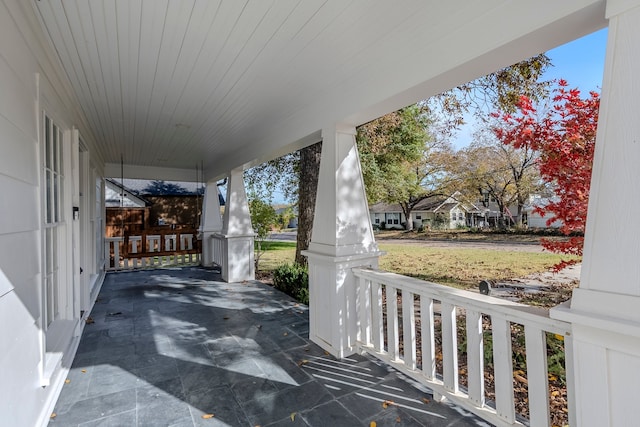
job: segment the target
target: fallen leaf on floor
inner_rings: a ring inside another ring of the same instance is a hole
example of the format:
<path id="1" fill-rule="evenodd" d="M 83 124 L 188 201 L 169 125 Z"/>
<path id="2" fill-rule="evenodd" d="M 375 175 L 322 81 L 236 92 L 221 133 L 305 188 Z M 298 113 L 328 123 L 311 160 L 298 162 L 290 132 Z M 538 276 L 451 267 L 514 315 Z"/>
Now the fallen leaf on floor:
<path id="1" fill-rule="evenodd" d="M 324 353 L 327 357 L 328 356 L 331 354 L 327 351 L 324 351 Z"/>
<path id="2" fill-rule="evenodd" d="M 292 412 L 290 415 L 290 418 L 292 422 L 295 420 L 296 412 Z"/>
<path id="3" fill-rule="evenodd" d="M 210 419 L 214 417 L 214 414 L 210 413 L 206 414 L 203 414 L 202 417 L 204 419 Z"/>
<path id="4" fill-rule="evenodd" d="M 430 403 L 430 400 L 426 398 L 422 398 L 422 402 L 426 404 Z"/>
<path id="5" fill-rule="evenodd" d="M 396 404 L 392 401 L 390 400 L 386 400 L 382 402 L 382 407 L 386 409 L 387 408 L 391 405 L 395 405 Z"/>
<path id="6" fill-rule="evenodd" d="M 528 384 L 528 380 L 522 376 L 516 373 L 515 375 L 514 373 L 514 378 L 518 381 L 524 384 Z"/>
<path id="7" fill-rule="evenodd" d="M 283 336 L 287 336 L 288 334 L 289 333 L 285 332 L 284 331 Z"/>
<path id="8" fill-rule="evenodd" d="M 86 373 L 88 371 L 86 369 L 82 369 L 81 371 L 82 373 Z"/>
<path id="9" fill-rule="evenodd" d="M 302 359 L 298 364 L 298 366 L 301 366 L 309 363 L 309 360 L 305 359 Z"/>
<path id="10" fill-rule="evenodd" d="M 65 382 L 65 384 L 68 384 L 72 381 L 70 379 L 66 379 Z"/>
<path id="11" fill-rule="evenodd" d="M 401 421 L 401 419 L 399 415 L 396 419 L 396 423 L 400 423 Z"/>
<path id="12" fill-rule="evenodd" d="M 50 416 L 51 419 L 54 419 L 57 415 L 54 411 Z"/>
<path id="13" fill-rule="evenodd" d="M 85 321 L 86 324 L 90 324 L 94 323 L 94 319 L 93 321 L 92 317 L 88 317 Z"/>
<path id="14" fill-rule="evenodd" d="M 369 425 L 369 427 L 377 427 L 377 423 L 375 421 L 371 421 Z"/>

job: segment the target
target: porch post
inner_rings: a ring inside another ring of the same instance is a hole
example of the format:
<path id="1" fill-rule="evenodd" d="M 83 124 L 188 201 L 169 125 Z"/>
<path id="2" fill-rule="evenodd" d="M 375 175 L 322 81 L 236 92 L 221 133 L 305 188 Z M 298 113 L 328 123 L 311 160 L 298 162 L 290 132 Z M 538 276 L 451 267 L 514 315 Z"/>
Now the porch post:
<path id="1" fill-rule="evenodd" d="M 255 279 L 254 250 L 254 231 L 252 227 L 250 213 L 244 185 L 242 168 L 238 168 L 231 171 L 228 181 L 227 196 L 223 218 L 223 224 L 221 235 L 224 241 L 224 249 L 222 268 L 222 279 L 228 282 L 237 282 Z"/>
<path id="2" fill-rule="evenodd" d="M 625 426 L 637 424 L 640 417 L 640 313 L 640 222 L 637 217 L 640 207 L 640 106 L 640 57 L 637 50 L 640 45 L 640 0 L 607 0 L 607 17 L 609 21 L 608 41 L 587 221 L 580 287 L 575 290 L 569 307 L 559 307 L 552 310 L 552 317 L 570 321 L 573 325 L 573 356 L 576 387 L 576 426 Z"/>
<path id="3" fill-rule="evenodd" d="M 213 235 L 222 231 L 222 218 L 220 214 L 220 206 L 217 183 L 215 180 L 207 183 L 205 190 L 203 204 L 203 210 L 201 218 L 202 252 L 202 258 L 201 262 L 203 266 L 211 266 L 214 260 L 213 247 Z"/>
<path id="4" fill-rule="evenodd" d="M 355 352 L 357 327 L 356 308 L 356 282 L 350 268 L 361 266 L 377 267 L 380 253 L 373 235 L 355 139 L 356 130 L 352 125 L 322 129 L 323 142 L 312 239 L 308 250 L 303 253 L 308 257 L 309 271 L 310 311 L 310 339 L 335 356 L 342 358 Z"/>

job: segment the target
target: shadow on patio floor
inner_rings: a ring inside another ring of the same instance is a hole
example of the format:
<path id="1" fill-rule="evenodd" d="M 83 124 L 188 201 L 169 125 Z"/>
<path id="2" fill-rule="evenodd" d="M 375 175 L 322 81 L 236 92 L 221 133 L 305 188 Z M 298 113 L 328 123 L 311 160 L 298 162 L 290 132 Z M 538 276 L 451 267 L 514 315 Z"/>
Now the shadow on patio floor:
<path id="1" fill-rule="evenodd" d="M 369 426 L 372 420 L 379 426 L 482 426 L 486 423 L 453 406 L 432 402 L 431 391 L 416 386 L 391 368 L 362 355 L 336 360 L 308 340 L 308 307 L 298 304 L 287 296 L 260 282 L 224 284 L 216 271 L 195 267 L 108 274 L 91 315 L 94 322 L 86 325 L 76 356 L 50 422 L 49 426 L 263 426 Z"/>

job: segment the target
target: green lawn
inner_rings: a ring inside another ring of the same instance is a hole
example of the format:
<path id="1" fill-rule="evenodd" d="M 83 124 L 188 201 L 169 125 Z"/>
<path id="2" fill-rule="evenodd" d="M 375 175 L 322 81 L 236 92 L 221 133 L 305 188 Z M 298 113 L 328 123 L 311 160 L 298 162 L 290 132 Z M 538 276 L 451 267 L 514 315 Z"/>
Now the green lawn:
<path id="1" fill-rule="evenodd" d="M 535 273 L 547 271 L 562 258 L 569 257 L 548 253 L 516 252 L 482 249 L 421 247 L 417 245 L 391 244 L 381 243 L 379 248 L 388 253 L 380 258 L 381 269 L 434 282 L 462 288 L 476 286 L 481 279 L 502 280 L 520 278 Z M 269 248 L 260 259 L 260 270 L 267 271 L 275 269 L 280 264 L 293 262 L 295 251 L 295 242 L 268 242 Z"/>

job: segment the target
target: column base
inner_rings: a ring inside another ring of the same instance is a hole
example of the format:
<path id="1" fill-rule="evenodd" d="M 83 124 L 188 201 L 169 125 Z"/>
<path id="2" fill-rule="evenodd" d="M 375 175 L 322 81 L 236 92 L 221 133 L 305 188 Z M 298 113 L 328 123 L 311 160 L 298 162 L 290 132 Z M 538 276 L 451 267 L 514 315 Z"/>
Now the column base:
<path id="1" fill-rule="evenodd" d="M 309 270 L 309 316 L 310 326 L 309 339 L 337 358 L 344 358 L 356 352 L 357 321 L 356 302 L 356 279 L 351 272 L 352 267 L 367 267 L 378 268 L 378 258 L 383 252 L 374 252 L 349 255 L 335 256 L 309 251 L 303 251 L 303 255 L 308 256 Z"/>
<path id="2" fill-rule="evenodd" d="M 222 279 L 227 282 L 231 283 L 249 280 L 255 280 L 254 243 L 254 235 L 224 235 L 216 234 L 215 236 L 222 239 L 223 243 L 222 248 L 215 248 L 223 251 L 221 263 L 220 261 Z M 218 259 L 218 255 L 214 253 L 214 260 Z"/>
<path id="3" fill-rule="evenodd" d="M 638 378 L 640 378 L 640 323 L 637 318 L 638 297 L 619 294 L 613 294 L 584 289 L 576 289 L 571 304 L 558 306 L 550 310 L 550 317 L 572 323 L 572 348 L 567 349 L 567 357 L 572 356 L 576 395 L 576 425 L 585 426 L 619 426 L 634 425 L 640 417 Z M 632 305 L 637 308 L 631 311 Z"/>
<path id="4" fill-rule="evenodd" d="M 214 255 L 213 236 L 220 233 L 221 230 L 209 230 L 200 232 L 201 238 L 201 249 L 202 253 L 201 258 L 201 265 L 204 267 L 211 267 L 215 264 L 214 261 Z"/>

